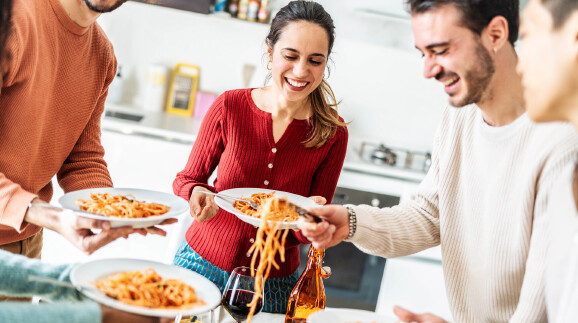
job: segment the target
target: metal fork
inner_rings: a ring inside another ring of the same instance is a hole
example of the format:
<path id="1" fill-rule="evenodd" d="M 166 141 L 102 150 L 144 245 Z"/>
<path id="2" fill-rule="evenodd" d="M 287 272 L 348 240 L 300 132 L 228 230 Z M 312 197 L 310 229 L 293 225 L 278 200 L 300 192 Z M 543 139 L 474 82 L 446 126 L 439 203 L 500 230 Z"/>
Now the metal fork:
<path id="1" fill-rule="evenodd" d="M 197 190 L 193 190 L 193 192 L 197 193 L 201 193 L 209 195 L 211 195 L 219 197 L 226 199 L 236 200 L 239 201 L 244 202 L 249 204 L 251 208 L 256 210 L 258 209 L 258 205 L 255 203 L 251 201 L 244 199 L 231 196 L 219 193 L 215 193 L 206 191 Z"/>

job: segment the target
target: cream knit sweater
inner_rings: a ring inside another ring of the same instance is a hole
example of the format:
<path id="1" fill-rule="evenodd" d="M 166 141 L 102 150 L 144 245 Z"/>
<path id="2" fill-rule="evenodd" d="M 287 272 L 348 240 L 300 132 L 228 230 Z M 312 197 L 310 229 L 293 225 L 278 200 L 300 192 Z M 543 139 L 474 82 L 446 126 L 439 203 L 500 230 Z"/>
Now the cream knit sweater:
<path id="1" fill-rule="evenodd" d="M 404 256 L 441 244 L 445 283 L 454 320 L 458 322 L 546 322 L 543 278 L 548 238 L 545 213 L 552 185 L 559 175 L 578 153 L 578 140 L 571 125 L 556 123 L 541 125 L 533 124 L 525 114 L 507 126 L 491 127 L 484 122 L 480 111 L 475 105 L 461 108 L 448 107 L 444 112 L 441 125 L 434 142 L 432 166 L 426 177 L 411 199 L 396 207 L 380 209 L 364 205 L 355 207 L 359 224 L 352 240 L 362 251 L 386 257 Z"/>
<path id="2" fill-rule="evenodd" d="M 550 243 L 546 263 L 545 288 L 549 322 L 555 323 L 576 322 L 578 318 L 578 214 L 573 194 L 573 179 L 574 165 L 570 165 L 562 175 L 552 192 L 552 199 L 548 211 L 550 234 Z"/>

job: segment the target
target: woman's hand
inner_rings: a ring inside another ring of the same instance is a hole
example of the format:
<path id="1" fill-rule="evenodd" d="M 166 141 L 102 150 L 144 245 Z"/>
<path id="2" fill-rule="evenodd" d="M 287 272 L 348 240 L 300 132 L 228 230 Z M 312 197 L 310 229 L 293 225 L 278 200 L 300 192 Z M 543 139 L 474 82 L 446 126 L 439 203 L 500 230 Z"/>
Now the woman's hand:
<path id="1" fill-rule="evenodd" d="M 218 212 L 219 208 L 215 202 L 213 196 L 201 193 L 194 192 L 195 190 L 200 191 L 204 191 L 211 192 L 211 191 L 201 186 L 195 186 L 191 195 L 189 203 L 190 205 L 190 213 L 193 218 L 198 222 L 202 222 L 207 221 L 213 218 Z"/>
<path id="2" fill-rule="evenodd" d="M 321 205 L 325 205 L 327 202 L 327 200 L 322 196 L 310 196 L 309 199 L 313 200 L 316 204 Z"/>

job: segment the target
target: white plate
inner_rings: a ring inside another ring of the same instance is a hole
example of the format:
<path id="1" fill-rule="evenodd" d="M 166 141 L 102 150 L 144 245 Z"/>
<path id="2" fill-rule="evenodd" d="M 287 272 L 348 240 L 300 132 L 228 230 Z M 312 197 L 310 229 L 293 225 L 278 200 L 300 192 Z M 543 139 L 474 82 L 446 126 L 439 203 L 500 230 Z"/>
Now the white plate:
<path id="1" fill-rule="evenodd" d="M 215 308 L 221 303 L 221 294 L 218 288 L 210 281 L 204 277 L 192 271 L 179 267 L 146 260 L 132 259 L 121 259 L 100 259 L 80 264 L 72 270 L 70 277 L 71 281 L 83 294 L 97 302 L 116 309 L 132 313 L 149 316 L 160 317 L 174 317 L 180 315 L 194 315 L 206 312 Z M 187 309 L 155 309 L 127 304 L 116 300 L 101 293 L 94 288 L 87 287 L 98 280 L 115 274 L 121 272 L 143 270 L 152 266 L 163 279 L 179 279 L 194 288 L 199 298 L 205 301 L 206 305 Z"/>
<path id="2" fill-rule="evenodd" d="M 109 217 L 109 216 L 84 213 L 75 213 L 76 215 L 88 218 L 110 221 L 112 227 L 132 226 L 134 228 L 143 228 L 152 226 L 160 223 L 166 219 L 176 217 L 189 210 L 189 203 L 180 197 L 166 193 L 148 190 L 132 188 L 93 188 L 69 192 L 58 199 L 60 205 L 65 208 L 75 210 L 81 210 L 75 200 L 78 199 L 88 199 L 91 193 L 109 193 L 115 195 L 133 195 L 136 200 L 151 203 L 151 202 L 164 204 L 171 208 L 167 213 L 157 216 L 142 218 L 129 218 Z"/>
<path id="3" fill-rule="evenodd" d="M 309 198 L 294 194 L 277 190 L 273 190 L 260 188 L 235 188 L 218 192 L 229 196 L 249 198 L 253 193 L 268 193 L 275 192 L 275 196 L 283 197 L 284 196 L 291 202 L 306 209 L 320 206 L 310 199 Z M 226 211 L 236 215 L 240 220 L 255 226 L 260 226 L 261 219 L 247 215 L 233 207 L 233 201 L 215 196 L 215 201 L 218 206 Z M 297 221 L 293 222 L 283 222 L 285 228 L 289 228 L 293 229 L 297 228 Z M 276 223 L 273 221 L 269 221 L 269 223 Z"/>
<path id="4" fill-rule="evenodd" d="M 307 319 L 307 323 L 325 323 L 329 322 L 336 323 L 352 323 L 356 322 L 365 323 L 395 323 L 399 321 L 394 318 L 373 312 L 363 310 L 351 309 L 326 309 L 312 313 Z"/>

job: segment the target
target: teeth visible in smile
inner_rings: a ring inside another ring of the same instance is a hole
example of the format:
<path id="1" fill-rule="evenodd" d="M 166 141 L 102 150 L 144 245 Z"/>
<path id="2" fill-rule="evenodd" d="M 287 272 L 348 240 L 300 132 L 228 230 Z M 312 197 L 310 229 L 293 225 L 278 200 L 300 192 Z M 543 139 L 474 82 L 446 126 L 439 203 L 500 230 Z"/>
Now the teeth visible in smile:
<path id="1" fill-rule="evenodd" d="M 298 87 L 304 87 L 306 84 L 307 86 L 307 82 L 301 82 L 290 80 L 292 79 L 287 79 L 287 82 L 293 86 Z"/>
<path id="2" fill-rule="evenodd" d="M 444 82 L 443 82 L 445 86 L 448 86 L 457 81 L 460 78 L 457 76 L 454 77 Z"/>

